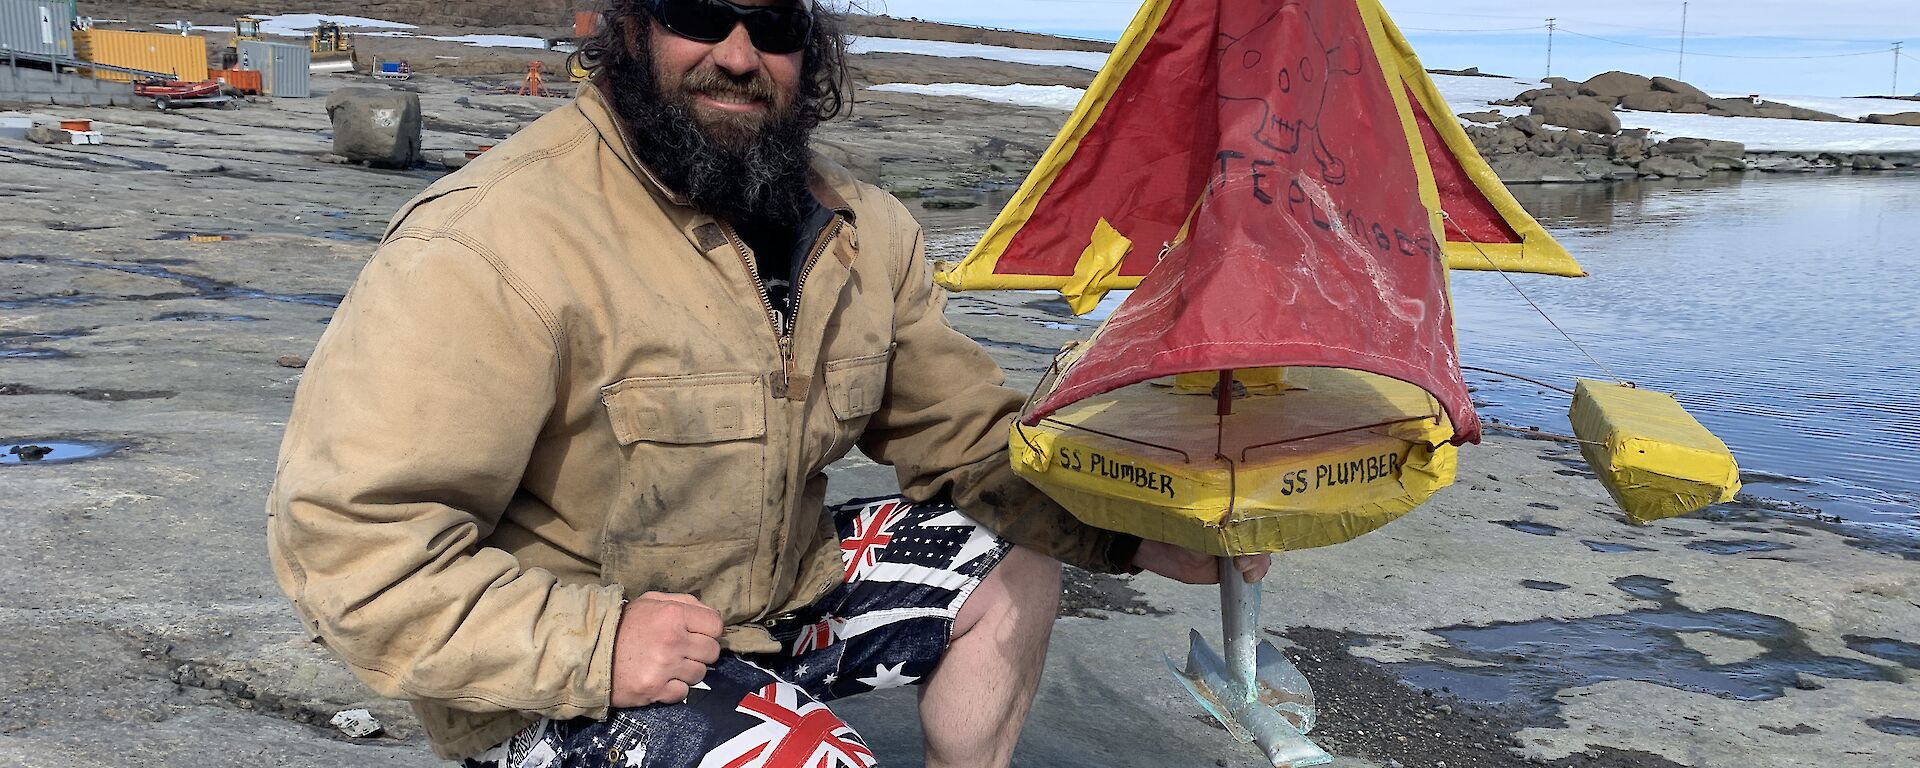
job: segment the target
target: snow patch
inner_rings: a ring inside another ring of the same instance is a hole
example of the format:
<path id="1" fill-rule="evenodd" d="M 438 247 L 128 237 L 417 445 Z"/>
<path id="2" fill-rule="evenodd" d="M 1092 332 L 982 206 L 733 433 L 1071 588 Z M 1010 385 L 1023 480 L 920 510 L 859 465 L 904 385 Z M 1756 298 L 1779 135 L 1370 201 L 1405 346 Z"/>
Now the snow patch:
<path id="1" fill-rule="evenodd" d="M 546 49 L 546 41 L 541 38 L 503 35 L 472 34 L 457 36 L 436 36 L 430 35 L 420 36 L 439 41 L 456 42 L 477 47 L 494 47 Z"/>
<path id="2" fill-rule="evenodd" d="M 1062 66 L 1097 71 L 1105 65 L 1107 54 L 1096 52 L 1037 50 L 978 44 L 872 37 L 854 37 L 849 41 L 848 52 L 853 54 L 872 53 L 901 53 L 950 58 L 975 58 L 1033 65 Z"/>
<path id="3" fill-rule="evenodd" d="M 921 84 L 892 83 L 871 86 L 868 90 L 919 94 L 933 96 L 955 96 L 1014 105 L 1071 111 L 1084 95 L 1084 89 L 1062 86 L 1042 86 L 1018 84 L 1000 86 L 957 83 Z"/>
<path id="4" fill-rule="evenodd" d="M 299 37 L 319 26 L 323 22 L 331 22 L 347 28 L 392 29 L 416 29 L 415 25 L 357 16 L 304 13 L 273 15 L 256 15 L 263 33 L 267 34 Z"/>

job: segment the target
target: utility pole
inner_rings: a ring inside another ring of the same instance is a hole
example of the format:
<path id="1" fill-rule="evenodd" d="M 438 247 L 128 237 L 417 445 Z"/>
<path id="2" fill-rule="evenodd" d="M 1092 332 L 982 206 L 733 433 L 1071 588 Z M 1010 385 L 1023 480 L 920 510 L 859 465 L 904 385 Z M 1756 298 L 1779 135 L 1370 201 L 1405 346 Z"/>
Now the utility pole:
<path id="1" fill-rule="evenodd" d="M 1684 67 L 1688 26 L 1688 10 L 1691 3 L 1683 2 L 1683 14 L 1679 50 L 1679 63 L 1676 80 L 1684 80 Z"/>
<path id="2" fill-rule="evenodd" d="M 1554 36 L 1557 18 L 1548 18 L 1545 23 L 1549 33 L 1548 39 L 1546 77 L 1552 77 L 1553 50 L 1554 40 Z"/>
<path id="3" fill-rule="evenodd" d="M 1888 95 L 1897 97 L 1901 95 L 1899 84 L 1899 73 L 1900 59 L 1902 55 L 1903 42 L 1897 42 L 1893 44 L 1893 91 Z"/>

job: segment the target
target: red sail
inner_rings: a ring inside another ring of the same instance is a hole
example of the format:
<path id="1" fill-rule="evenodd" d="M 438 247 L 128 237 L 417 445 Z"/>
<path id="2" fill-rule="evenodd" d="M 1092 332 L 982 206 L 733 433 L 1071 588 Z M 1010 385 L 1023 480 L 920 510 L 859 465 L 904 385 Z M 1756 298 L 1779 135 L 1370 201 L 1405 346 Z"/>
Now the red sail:
<path id="1" fill-rule="evenodd" d="M 1193 137 L 1192 154 L 1208 158 L 1205 183 L 1189 236 L 1152 269 L 1053 389 L 1026 417 L 1030 424 L 1066 404 L 1159 376 L 1192 371 L 1275 366 L 1321 366 L 1364 370 L 1414 383 L 1435 396 L 1453 423 L 1456 443 L 1478 440 L 1480 428 L 1458 369 L 1442 247 L 1420 192 L 1421 178 L 1395 93 L 1401 79 L 1383 66 L 1359 8 L 1351 2 L 1269 1 L 1217 3 L 1207 62 L 1188 61 L 1182 68 L 1135 70 L 1134 75 L 1181 92 L 1211 91 L 1213 120 L 1194 120 L 1212 133 Z"/>

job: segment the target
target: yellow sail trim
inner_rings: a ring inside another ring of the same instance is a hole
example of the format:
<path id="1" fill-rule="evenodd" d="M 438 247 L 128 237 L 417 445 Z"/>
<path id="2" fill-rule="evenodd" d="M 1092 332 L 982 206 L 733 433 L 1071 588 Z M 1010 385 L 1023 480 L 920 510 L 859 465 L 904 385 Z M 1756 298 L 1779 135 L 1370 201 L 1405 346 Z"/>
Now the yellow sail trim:
<path id="1" fill-rule="evenodd" d="M 1174 0 L 1146 0 L 1078 105 L 1041 159 L 966 259 L 961 264 L 937 264 L 933 280 L 950 291 L 1059 289 L 1069 278 L 1051 275 L 996 275 L 997 260 L 1020 229 L 1027 225 L 1039 203 L 1079 148 L 1081 142 L 1105 111 L 1112 98 L 1160 26 Z M 1085 289 L 1120 290 L 1136 288 L 1141 278 L 1114 275 Z"/>
<path id="2" fill-rule="evenodd" d="M 1412 106 L 1422 111 L 1476 188 L 1484 195 L 1508 226 L 1523 239 L 1521 244 L 1480 244 L 1442 240 L 1450 269 L 1519 272 L 1575 277 L 1587 275 L 1569 253 L 1519 203 L 1474 146 L 1403 34 L 1376 0 L 1357 0 L 1384 69 L 1397 70 L 1401 83 L 1391 83 L 1397 103 L 1409 89 L 1418 101 Z M 1441 211 L 1436 191 L 1428 195 L 1433 183 L 1431 159 L 1412 115 L 1403 112 L 1411 148 L 1422 177 L 1422 197 L 1432 211 Z"/>

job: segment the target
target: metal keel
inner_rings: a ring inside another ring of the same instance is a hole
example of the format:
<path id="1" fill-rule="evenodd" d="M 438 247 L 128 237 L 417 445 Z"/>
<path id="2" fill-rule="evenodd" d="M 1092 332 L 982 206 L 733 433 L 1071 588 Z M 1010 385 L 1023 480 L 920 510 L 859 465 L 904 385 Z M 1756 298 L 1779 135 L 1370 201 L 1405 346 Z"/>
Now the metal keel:
<path id="1" fill-rule="evenodd" d="M 1333 758 L 1304 735 L 1314 726 L 1313 692 L 1306 678 L 1271 643 L 1259 640 L 1260 584 L 1246 584 L 1230 558 L 1219 558 L 1225 658 L 1209 646 L 1197 630 L 1190 630 L 1190 647 L 1185 666 L 1177 666 L 1169 656 L 1168 665 L 1199 704 L 1223 724 L 1238 741 L 1255 743 L 1277 768 L 1302 768 L 1331 763 Z"/>

